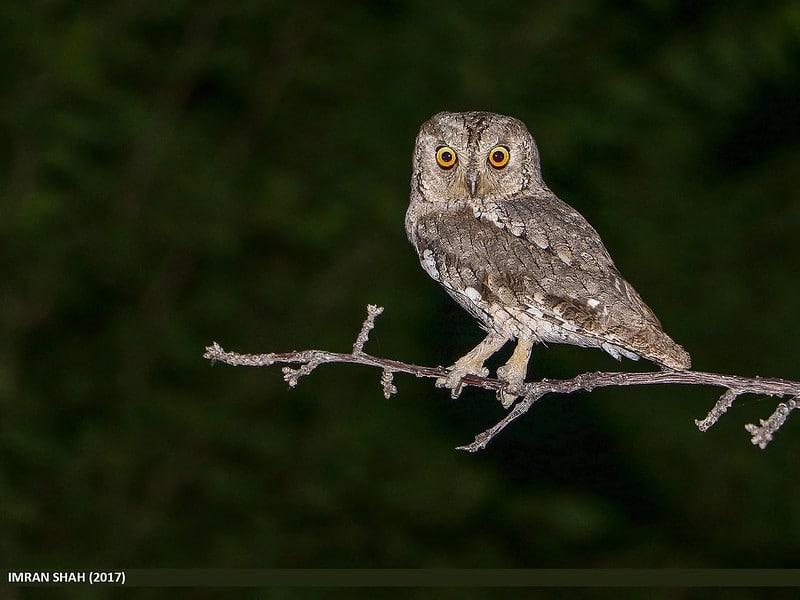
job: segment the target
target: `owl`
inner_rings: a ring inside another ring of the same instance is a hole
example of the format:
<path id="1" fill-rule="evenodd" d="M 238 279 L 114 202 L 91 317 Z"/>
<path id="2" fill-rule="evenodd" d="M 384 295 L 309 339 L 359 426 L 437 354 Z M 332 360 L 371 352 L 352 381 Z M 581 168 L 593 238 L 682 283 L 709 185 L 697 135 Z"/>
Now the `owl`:
<path id="1" fill-rule="evenodd" d="M 422 124 L 415 145 L 410 200 L 405 222 L 408 237 L 418 254 L 422 267 L 448 294 L 478 321 L 487 334 L 477 346 L 449 367 L 448 376 L 437 381 L 437 386 L 450 388 L 453 396 L 459 395 L 464 375 L 488 376 L 484 362 L 510 340 L 517 343 L 509 360 L 496 371 L 504 385 L 498 396 L 506 407 L 514 401 L 523 385 L 534 344 L 563 343 L 602 349 L 616 359 L 643 357 L 666 369 L 683 370 L 690 368 L 690 354 L 665 334 L 657 317 L 619 272 L 597 232 L 577 211 L 557 197 L 542 180 L 538 149 L 531 134 L 519 119 L 486 112 L 441 113 Z"/>

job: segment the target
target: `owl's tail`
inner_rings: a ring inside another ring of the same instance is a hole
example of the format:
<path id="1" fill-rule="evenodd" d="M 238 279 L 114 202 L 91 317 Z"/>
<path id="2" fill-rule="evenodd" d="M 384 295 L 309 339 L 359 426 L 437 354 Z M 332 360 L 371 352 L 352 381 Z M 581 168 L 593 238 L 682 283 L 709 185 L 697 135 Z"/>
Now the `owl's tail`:
<path id="1" fill-rule="evenodd" d="M 691 368 L 691 358 L 689 354 L 682 346 L 678 344 L 662 331 L 658 330 L 653 332 L 648 345 L 647 351 L 643 352 L 638 350 L 634 350 L 643 357 L 656 363 L 664 367 L 675 370 L 687 370 Z"/>
<path id="2" fill-rule="evenodd" d="M 600 347 L 619 361 L 623 356 L 635 360 L 644 358 L 666 368 L 676 370 L 687 370 L 691 368 L 691 358 L 684 348 L 675 342 L 660 329 L 652 325 L 624 340 L 620 339 L 614 340 L 613 336 L 608 336 Z"/>
<path id="3" fill-rule="evenodd" d="M 671 346 L 668 351 L 668 352 L 663 355 L 663 366 L 676 370 L 687 370 L 691 368 L 691 358 L 688 352 L 681 346 L 670 339 L 666 338 L 671 342 Z"/>

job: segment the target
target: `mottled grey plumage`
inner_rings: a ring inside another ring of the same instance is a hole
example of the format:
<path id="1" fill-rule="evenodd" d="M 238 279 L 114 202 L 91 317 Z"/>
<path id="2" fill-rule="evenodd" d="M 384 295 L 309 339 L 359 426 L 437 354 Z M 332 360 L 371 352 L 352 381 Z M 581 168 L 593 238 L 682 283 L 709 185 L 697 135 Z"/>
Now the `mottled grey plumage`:
<path id="1" fill-rule="evenodd" d="M 567 343 L 587 347 L 599 347 L 615 357 L 644 358 L 670 369 L 689 369 L 690 355 L 664 333 L 657 318 L 617 269 L 597 233 L 580 214 L 553 194 L 542 181 L 537 146 L 524 124 L 517 119 L 486 112 L 442 113 L 437 114 L 421 126 L 414 152 L 410 203 L 406 216 L 406 230 L 426 272 L 483 325 L 488 335 L 478 346 L 452 366 L 449 378 L 438 383 L 458 393 L 464 374 L 488 375 L 482 363 L 510 339 L 518 342 L 510 361 L 498 370 L 498 376 L 509 384 L 511 392 L 523 383 L 532 347 L 537 342 Z M 510 402 L 515 394 L 503 393 L 502 400 Z"/>

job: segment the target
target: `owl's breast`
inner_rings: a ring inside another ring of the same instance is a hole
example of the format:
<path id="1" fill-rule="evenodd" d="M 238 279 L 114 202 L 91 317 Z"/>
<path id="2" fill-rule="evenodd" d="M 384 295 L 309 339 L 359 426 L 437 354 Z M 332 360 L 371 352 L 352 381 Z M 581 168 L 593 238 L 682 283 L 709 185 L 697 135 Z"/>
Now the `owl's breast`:
<path id="1" fill-rule="evenodd" d="M 526 308 L 513 290 L 515 283 L 507 276 L 525 269 L 518 257 L 510 260 L 501 237 L 506 234 L 490 224 L 478 222 L 470 208 L 460 211 L 427 216 L 412 223 L 408 234 L 417 249 L 421 266 L 429 276 L 440 284 L 452 298 L 477 320 L 485 330 L 493 330 L 508 338 L 524 338 L 539 337 L 535 331 L 541 329 L 535 316 L 526 312 Z M 520 280 L 516 285 L 525 285 Z"/>
<path id="2" fill-rule="evenodd" d="M 590 310 L 580 327 L 553 308 L 562 300 L 557 293 L 561 286 L 574 286 L 575 272 L 571 262 L 546 245 L 529 240 L 510 227 L 501 227 L 494 221 L 478 218 L 471 207 L 466 206 L 459 210 L 425 214 L 410 223 L 409 236 L 418 251 L 421 265 L 431 278 L 440 283 L 454 300 L 478 320 L 484 329 L 495 331 L 507 338 L 528 339 L 585 346 L 597 344 L 594 340 L 581 334 L 580 329 L 587 330 L 600 324 L 590 322 L 590 318 L 600 318 L 601 312 Z"/>

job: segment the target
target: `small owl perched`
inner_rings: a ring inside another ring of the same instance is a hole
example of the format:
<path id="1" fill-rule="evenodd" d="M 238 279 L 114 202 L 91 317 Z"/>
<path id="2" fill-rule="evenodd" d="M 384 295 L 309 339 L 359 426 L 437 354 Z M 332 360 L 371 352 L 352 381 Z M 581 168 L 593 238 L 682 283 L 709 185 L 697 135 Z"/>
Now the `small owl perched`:
<path id="1" fill-rule="evenodd" d="M 595 229 L 576 211 L 550 191 L 542 179 L 537 146 L 524 124 L 515 118 L 485 112 L 439 113 L 422 125 L 415 144 L 410 202 L 406 215 L 406 230 L 425 270 L 488 331 L 484 340 L 451 367 L 448 377 L 436 383 L 458 395 L 465 374 L 488 375 L 484 362 L 510 340 L 518 341 L 510 360 L 496 371 L 499 379 L 508 384 L 500 396 L 505 406 L 512 402 L 524 381 L 533 344 L 554 342 L 601 348 L 617 359 L 643 357 L 668 369 L 689 369 L 690 355 L 664 333 L 656 316 L 618 271 Z"/>

